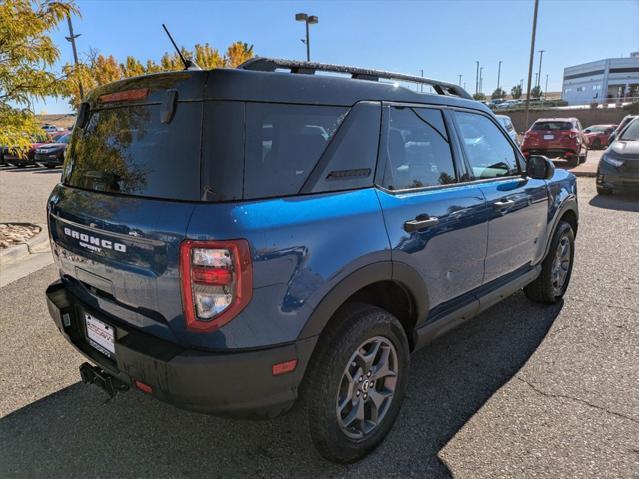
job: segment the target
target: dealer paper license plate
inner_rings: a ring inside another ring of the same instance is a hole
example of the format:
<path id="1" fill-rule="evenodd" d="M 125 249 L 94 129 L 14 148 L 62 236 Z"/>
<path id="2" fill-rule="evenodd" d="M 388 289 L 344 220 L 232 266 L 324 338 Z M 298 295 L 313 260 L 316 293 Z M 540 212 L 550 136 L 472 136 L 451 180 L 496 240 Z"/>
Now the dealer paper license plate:
<path id="1" fill-rule="evenodd" d="M 543 139 L 546 140 L 552 140 L 554 139 L 554 135 L 549 135 L 547 134 L 543 136 Z"/>
<path id="2" fill-rule="evenodd" d="M 115 356 L 114 341 L 114 328 L 95 318 L 89 314 L 85 313 L 85 321 L 88 340 L 90 345 L 108 357 L 113 359 Z"/>

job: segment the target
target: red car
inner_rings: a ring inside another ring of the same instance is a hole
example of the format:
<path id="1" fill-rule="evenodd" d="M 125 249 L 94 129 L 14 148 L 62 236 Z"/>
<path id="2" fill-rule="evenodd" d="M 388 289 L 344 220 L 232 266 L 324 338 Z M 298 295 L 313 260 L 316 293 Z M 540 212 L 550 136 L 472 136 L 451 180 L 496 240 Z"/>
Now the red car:
<path id="1" fill-rule="evenodd" d="M 560 157 L 567 159 L 570 166 L 576 166 L 580 163 L 585 162 L 588 148 L 588 144 L 580 123 L 577 118 L 551 118 L 536 120 L 524 136 L 521 148 L 525 156 L 536 155 L 542 155 L 552 158 Z"/>
<path id="2" fill-rule="evenodd" d="M 19 153 L 15 150 L 11 148 L 5 148 L 4 153 L 4 161 L 17 167 L 22 168 L 28 165 L 36 165 L 35 158 L 35 150 L 41 146 L 47 144 L 44 142 L 33 142 L 26 153 Z"/>
<path id="3" fill-rule="evenodd" d="M 613 133 L 618 125 L 608 124 L 606 125 L 594 125 L 590 126 L 584 130 L 584 134 L 587 139 L 588 143 L 588 147 L 592 149 L 603 149 L 608 146 L 608 139 L 611 133 Z"/>

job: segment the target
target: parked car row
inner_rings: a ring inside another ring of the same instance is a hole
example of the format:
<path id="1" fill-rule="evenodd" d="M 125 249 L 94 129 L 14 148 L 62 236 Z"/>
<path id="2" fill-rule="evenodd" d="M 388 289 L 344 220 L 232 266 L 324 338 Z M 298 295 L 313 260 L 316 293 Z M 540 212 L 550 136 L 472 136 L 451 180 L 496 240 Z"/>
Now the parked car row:
<path id="1" fill-rule="evenodd" d="M 64 157 L 67 146 L 71 137 L 70 131 L 66 130 L 61 130 L 47 135 L 43 135 L 32 138 L 32 142 L 30 147 L 26 152 L 7 146 L 0 146 L 0 165 L 8 164 L 20 168 L 40 165 L 50 168 L 63 165 Z"/>

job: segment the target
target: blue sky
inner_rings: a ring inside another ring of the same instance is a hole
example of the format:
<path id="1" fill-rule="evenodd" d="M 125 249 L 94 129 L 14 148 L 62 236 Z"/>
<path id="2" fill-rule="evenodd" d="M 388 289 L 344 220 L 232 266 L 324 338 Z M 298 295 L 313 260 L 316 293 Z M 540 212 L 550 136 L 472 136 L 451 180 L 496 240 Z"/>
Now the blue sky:
<path id="1" fill-rule="evenodd" d="M 78 46 L 81 55 L 92 48 L 106 55 L 112 54 L 122 62 L 128 54 L 141 59 L 151 58 L 157 61 L 171 47 L 161 27 L 166 22 L 178 43 L 190 49 L 196 43 L 209 43 L 222 51 L 233 41 L 240 40 L 254 45 L 257 55 L 297 59 L 305 59 L 304 25 L 294 21 L 294 13 L 305 12 L 319 16 L 319 24 L 311 26 L 311 60 L 393 70 L 419 75 L 421 68 L 429 77 L 456 82 L 460 73 L 469 91 L 475 92 L 475 61 L 479 60 L 484 67 L 484 92 L 489 93 L 496 87 L 498 61 L 502 60 L 501 84 L 509 89 L 527 75 L 533 5 L 533 0 L 491 1 L 470 0 L 436 1 L 169 1 L 78 0 L 81 17 L 74 17 L 74 29 L 79 33 Z M 559 91 L 564 67 L 602 58 L 628 56 L 630 52 L 639 50 L 639 0 L 540 0 L 536 50 L 543 49 L 542 86 L 549 73 L 549 91 Z M 63 39 L 68 33 L 65 21 L 52 35 L 61 52 L 61 64 L 72 61 L 71 45 Z M 70 110 L 64 99 L 36 103 L 35 112 L 64 113 Z M 536 55 L 534 73 L 539 68 Z"/>

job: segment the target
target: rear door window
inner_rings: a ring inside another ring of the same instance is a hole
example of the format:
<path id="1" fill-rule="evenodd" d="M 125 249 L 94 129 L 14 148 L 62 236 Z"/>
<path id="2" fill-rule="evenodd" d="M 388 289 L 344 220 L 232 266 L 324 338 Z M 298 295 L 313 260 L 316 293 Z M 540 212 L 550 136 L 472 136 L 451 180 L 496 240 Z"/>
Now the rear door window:
<path id="1" fill-rule="evenodd" d="M 389 128 L 387 134 L 387 158 L 383 182 L 383 186 L 389 190 L 401 190 L 451 184 L 457 181 L 449 139 L 440 110 L 424 108 L 392 107 L 390 111 Z"/>
<path id="2" fill-rule="evenodd" d="M 254 103 L 247 103 L 246 110 L 245 163 L 244 180 L 244 198 L 249 199 L 293 195 L 298 193 L 348 112 L 348 108 L 342 107 Z"/>
<path id="3" fill-rule="evenodd" d="M 66 156 L 63 181 L 67 185 L 89 190 L 138 196 L 184 200 L 200 200 L 200 148 L 202 108 L 202 103 L 179 103 L 171 123 L 160 122 L 161 105 L 140 105 L 92 110 L 84 127 L 75 129 Z"/>

